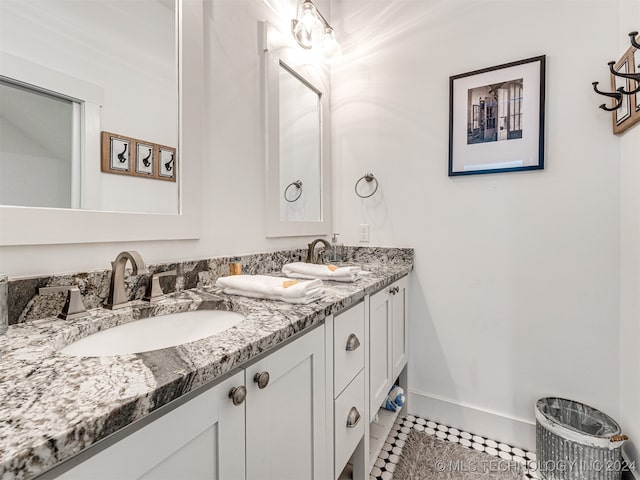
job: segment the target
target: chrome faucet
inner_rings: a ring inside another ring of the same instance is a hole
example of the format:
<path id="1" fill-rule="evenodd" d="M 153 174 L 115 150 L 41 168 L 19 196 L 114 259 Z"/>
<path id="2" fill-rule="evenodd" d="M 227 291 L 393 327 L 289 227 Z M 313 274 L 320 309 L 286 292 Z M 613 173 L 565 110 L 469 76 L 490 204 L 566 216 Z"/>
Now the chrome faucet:
<path id="1" fill-rule="evenodd" d="M 124 282 L 125 268 L 128 260 L 130 261 L 135 275 L 148 273 L 147 268 L 140 254 L 135 251 L 124 251 L 119 253 L 115 260 L 111 262 L 112 268 L 109 293 L 107 302 L 104 307 L 112 310 L 126 306 L 129 302 L 126 294 Z"/>
<path id="2" fill-rule="evenodd" d="M 308 252 L 306 262 L 309 263 L 315 263 L 319 264 L 323 262 L 324 258 L 324 252 L 330 250 L 331 246 L 328 241 L 321 238 L 319 238 L 308 244 Z M 323 243 L 325 247 L 323 251 L 322 249 L 314 259 L 315 248 L 318 242 Z"/>

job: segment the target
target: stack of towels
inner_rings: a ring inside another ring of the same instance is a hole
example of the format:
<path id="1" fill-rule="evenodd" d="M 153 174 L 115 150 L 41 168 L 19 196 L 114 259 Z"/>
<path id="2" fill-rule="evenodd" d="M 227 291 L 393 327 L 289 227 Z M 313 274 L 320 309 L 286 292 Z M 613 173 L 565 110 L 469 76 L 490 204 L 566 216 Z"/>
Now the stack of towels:
<path id="1" fill-rule="evenodd" d="M 355 266 L 339 267 L 332 265 L 315 264 L 300 262 L 285 264 L 281 271 L 288 277 L 306 279 L 316 279 L 329 280 L 341 282 L 353 282 L 359 278 L 363 274 L 368 273 L 361 270 L 360 267 Z"/>
<path id="2" fill-rule="evenodd" d="M 325 291 L 321 280 L 317 279 L 309 281 L 303 281 L 293 280 L 286 278 L 262 275 L 231 275 L 233 276 L 220 277 L 216 282 L 216 286 L 222 288 L 225 294 L 240 295 L 254 298 L 278 300 L 294 304 L 307 304 L 319 300 L 323 296 Z"/>

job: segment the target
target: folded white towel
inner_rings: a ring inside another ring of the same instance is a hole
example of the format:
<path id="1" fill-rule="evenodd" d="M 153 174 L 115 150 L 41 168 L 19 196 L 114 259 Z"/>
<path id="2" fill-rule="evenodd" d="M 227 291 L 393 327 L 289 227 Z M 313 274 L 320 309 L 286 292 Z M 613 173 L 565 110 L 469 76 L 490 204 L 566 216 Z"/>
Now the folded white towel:
<path id="1" fill-rule="evenodd" d="M 291 280 L 281 277 L 277 277 L 262 275 L 235 275 L 231 276 L 221 277 L 216 281 L 216 286 L 222 288 L 225 294 L 240 295 L 256 298 L 279 300 L 290 303 L 301 304 L 308 304 L 321 298 L 324 294 L 324 289 L 320 280 L 307 281 L 297 282 L 285 287 Z"/>
<path id="2" fill-rule="evenodd" d="M 282 272 L 286 275 L 293 278 L 314 279 L 330 280 L 342 282 L 352 282 L 358 279 L 362 273 L 360 267 L 354 266 L 331 268 L 327 265 L 306 263 L 304 262 L 296 262 L 283 265 Z"/>

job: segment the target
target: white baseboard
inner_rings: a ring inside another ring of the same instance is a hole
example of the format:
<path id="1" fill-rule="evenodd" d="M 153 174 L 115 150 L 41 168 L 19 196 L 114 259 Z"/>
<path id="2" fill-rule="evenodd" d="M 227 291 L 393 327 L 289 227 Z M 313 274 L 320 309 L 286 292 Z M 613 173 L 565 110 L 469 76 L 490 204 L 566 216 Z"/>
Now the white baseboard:
<path id="1" fill-rule="evenodd" d="M 437 397 L 433 395 L 410 389 L 408 403 L 408 412 L 412 414 L 472 433 L 530 451 L 535 451 L 535 421 L 516 418 L 493 411 L 470 405 L 454 400 Z"/>
<path id="2" fill-rule="evenodd" d="M 636 470 L 632 471 L 631 472 L 631 473 L 636 480 L 640 480 L 640 473 L 637 468 L 640 468 L 640 466 L 636 464 Z M 630 457 L 628 456 L 623 447 L 622 454 L 622 455 L 627 464 L 632 464 Z"/>

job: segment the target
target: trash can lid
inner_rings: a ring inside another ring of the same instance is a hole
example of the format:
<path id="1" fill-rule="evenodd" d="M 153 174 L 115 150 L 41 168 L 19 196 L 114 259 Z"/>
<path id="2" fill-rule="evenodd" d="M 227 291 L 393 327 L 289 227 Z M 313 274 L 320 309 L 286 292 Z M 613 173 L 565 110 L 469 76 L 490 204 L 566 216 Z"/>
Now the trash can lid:
<path id="1" fill-rule="evenodd" d="M 610 417 L 604 413 L 590 406 L 574 401 L 566 399 L 553 397 L 548 397 L 537 400 L 536 409 L 548 420 L 580 434 L 593 437 L 608 438 L 612 436 L 619 435 L 621 432 L 620 426 Z"/>

